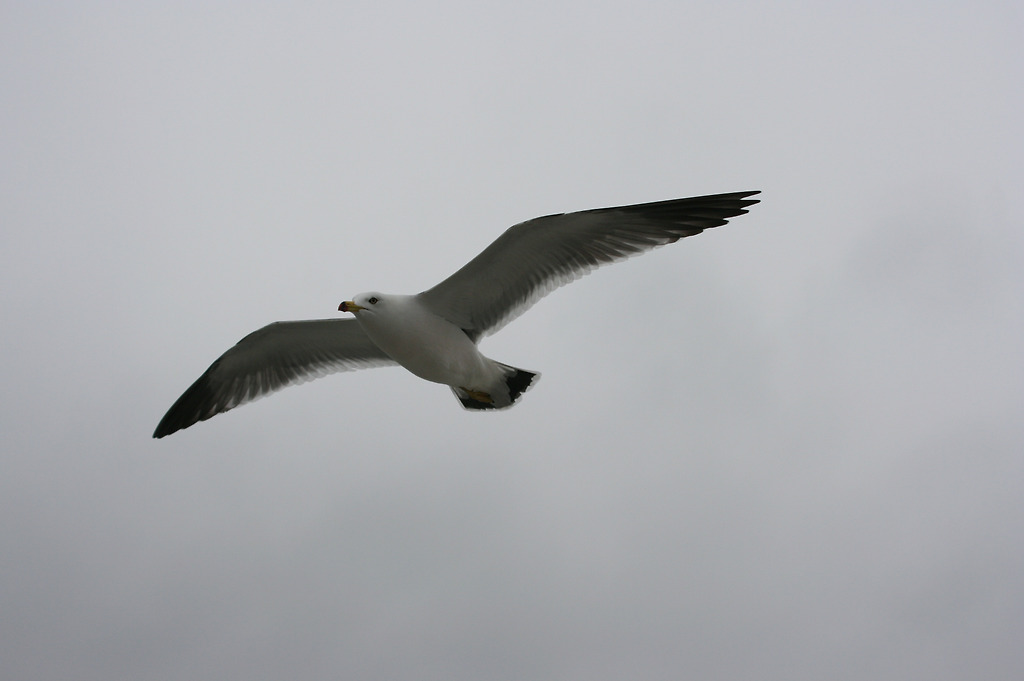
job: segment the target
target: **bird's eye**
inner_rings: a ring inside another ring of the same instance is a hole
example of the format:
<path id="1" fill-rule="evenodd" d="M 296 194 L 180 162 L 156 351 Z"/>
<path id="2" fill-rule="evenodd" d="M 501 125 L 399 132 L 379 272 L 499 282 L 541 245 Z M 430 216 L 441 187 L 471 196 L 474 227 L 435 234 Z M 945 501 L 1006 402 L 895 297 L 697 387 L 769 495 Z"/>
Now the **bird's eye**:
<path id="1" fill-rule="evenodd" d="M 377 304 L 378 300 L 378 298 L 376 297 L 372 297 L 368 299 L 368 302 L 373 305 Z"/>

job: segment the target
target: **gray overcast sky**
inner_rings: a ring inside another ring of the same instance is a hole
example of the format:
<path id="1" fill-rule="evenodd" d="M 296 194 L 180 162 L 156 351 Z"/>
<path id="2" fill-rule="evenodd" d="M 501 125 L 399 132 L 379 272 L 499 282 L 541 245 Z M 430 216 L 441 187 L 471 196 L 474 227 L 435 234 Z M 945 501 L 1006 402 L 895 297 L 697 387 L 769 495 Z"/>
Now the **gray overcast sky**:
<path id="1" fill-rule="evenodd" d="M 1024 677 L 1024 357 L 1024 134 L 1024 18 L 1019 2 L 545 3 L 5 3 L 0 4 L 0 421 L 0 676 L 6 679 L 664 679 L 1018 679 Z M 283 392 L 156 442 L 149 437 L 166 408 L 224 349 L 268 321 L 335 316 L 338 302 L 361 291 L 419 292 L 451 273 L 513 223 L 551 212 L 761 188 L 763 202 L 727 226 L 595 273 L 555 293 L 482 346 L 486 355 L 545 375 L 514 409 L 496 414 L 465 413 L 447 390 L 393 368 L 338 375 Z"/>

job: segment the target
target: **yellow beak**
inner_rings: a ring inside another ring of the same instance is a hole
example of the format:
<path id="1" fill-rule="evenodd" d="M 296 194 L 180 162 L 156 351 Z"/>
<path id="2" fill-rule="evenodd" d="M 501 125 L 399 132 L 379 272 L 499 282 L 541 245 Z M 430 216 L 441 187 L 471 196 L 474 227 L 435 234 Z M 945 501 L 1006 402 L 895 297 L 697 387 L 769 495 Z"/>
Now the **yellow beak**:
<path id="1" fill-rule="evenodd" d="M 343 301 L 339 306 L 339 311 L 346 312 L 356 312 L 365 308 L 359 305 L 352 301 Z"/>

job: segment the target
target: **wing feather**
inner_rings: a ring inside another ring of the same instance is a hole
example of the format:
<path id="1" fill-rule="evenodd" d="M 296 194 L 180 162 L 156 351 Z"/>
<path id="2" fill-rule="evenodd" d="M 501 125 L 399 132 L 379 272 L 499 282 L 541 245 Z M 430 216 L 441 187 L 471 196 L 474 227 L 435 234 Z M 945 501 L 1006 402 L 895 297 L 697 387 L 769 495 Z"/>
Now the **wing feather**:
<path id="1" fill-rule="evenodd" d="M 419 299 L 435 313 L 460 326 L 475 340 L 495 332 L 524 312 L 546 294 L 600 267 L 727 223 L 728 219 L 747 213 L 745 209 L 759 200 L 747 198 L 760 192 L 747 191 L 550 215 L 520 223 L 510 228 L 470 262 L 439 284 L 419 294 Z"/>
<path id="2" fill-rule="evenodd" d="M 283 388 L 338 372 L 394 364 L 366 335 L 355 319 L 326 319 L 303 321 L 275 322 L 248 335 L 218 358 L 176 401 L 157 426 L 153 438 L 160 438 Z"/>

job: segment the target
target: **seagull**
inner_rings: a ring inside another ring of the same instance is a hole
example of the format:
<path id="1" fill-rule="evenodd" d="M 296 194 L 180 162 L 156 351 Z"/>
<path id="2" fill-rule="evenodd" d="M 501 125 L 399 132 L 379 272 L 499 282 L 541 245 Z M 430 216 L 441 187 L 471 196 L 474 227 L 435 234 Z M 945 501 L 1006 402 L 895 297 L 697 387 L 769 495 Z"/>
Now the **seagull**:
<path id="1" fill-rule="evenodd" d="M 600 267 L 727 223 L 728 219 L 747 213 L 759 191 L 746 191 L 549 215 L 516 224 L 457 272 L 433 287 L 412 296 L 367 292 L 339 304 L 339 311 L 353 314 L 350 318 L 274 322 L 246 336 L 217 359 L 173 404 L 152 435 L 158 439 L 285 387 L 342 371 L 399 364 L 420 378 L 449 386 L 466 410 L 500 410 L 512 406 L 539 378 L 540 374 L 491 360 L 478 350 L 480 339 L 496 332 L 550 292 Z"/>

